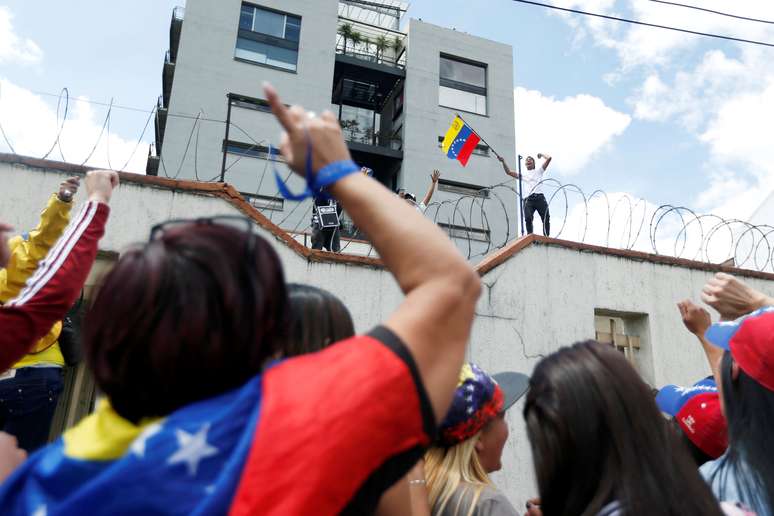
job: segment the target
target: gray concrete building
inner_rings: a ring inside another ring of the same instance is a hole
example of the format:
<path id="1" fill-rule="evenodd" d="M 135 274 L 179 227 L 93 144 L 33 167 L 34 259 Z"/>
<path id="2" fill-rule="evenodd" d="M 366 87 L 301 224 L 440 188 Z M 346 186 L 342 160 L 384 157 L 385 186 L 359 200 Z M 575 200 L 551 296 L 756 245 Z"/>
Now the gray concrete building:
<path id="1" fill-rule="evenodd" d="M 514 165 L 513 49 L 506 45 L 416 20 L 404 20 L 407 4 L 394 0 L 255 0 L 188 0 L 185 9 L 174 9 L 170 29 L 170 47 L 163 66 L 162 94 L 157 104 L 155 152 L 149 157 L 147 172 L 152 175 L 230 183 L 258 208 L 287 231 L 301 233 L 309 228 L 312 202 L 295 203 L 281 199 L 274 176 L 275 168 L 284 179 L 290 173 L 276 154 L 280 128 L 266 107 L 261 86 L 265 80 L 275 85 L 287 104 L 299 104 L 315 112 L 331 109 L 339 118 L 355 162 L 373 169 L 378 180 L 393 190 L 404 188 L 421 200 L 429 188 L 431 171 L 441 170 L 442 179 L 426 214 L 448 230 L 470 254 L 485 254 L 494 238 L 503 239 L 503 207 L 480 188 L 507 180 L 489 145 Z M 487 141 L 478 145 L 466 168 L 446 157 L 441 148 L 441 139 L 458 113 Z M 302 180 L 290 176 L 290 189 L 301 190 Z M 354 229 L 345 224 L 342 237 L 357 235 Z M 517 206 L 509 206 L 515 220 Z"/>

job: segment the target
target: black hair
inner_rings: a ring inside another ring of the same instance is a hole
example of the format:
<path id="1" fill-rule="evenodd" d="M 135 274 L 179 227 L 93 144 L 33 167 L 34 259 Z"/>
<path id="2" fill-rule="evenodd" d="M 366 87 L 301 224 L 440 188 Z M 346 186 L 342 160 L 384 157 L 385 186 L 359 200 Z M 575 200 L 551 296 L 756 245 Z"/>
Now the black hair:
<path id="1" fill-rule="evenodd" d="M 619 351 L 595 341 L 585 341 L 563 348 L 540 361 L 532 376 L 524 410 L 527 432 L 530 441 L 543 514 L 547 516 L 594 516 L 610 503 L 618 502 L 624 515 L 721 515 L 719 506 L 688 455 L 660 414 L 648 387 Z"/>
<path id="2" fill-rule="evenodd" d="M 742 502 L 756 511 L 774 507 L 774 440 L 771 435 L 774 430 L 774 392 L 761 385 L 739 368 L 738 378 L 733 378 L 732 370 L 734 361 L 730 353 L 726 352 L 722 359 L 720 368 L 723 400 L 729 435 L 729 446 L 725 455 L 720 458 L 711 480 L 719 499 L 723 500 L 728 489 L 736 489 Z M 730 486 L 734 478 L 737 485 Z"/>
<path id="3" fill-rule="evenodd" d="M 680 426 L 676 419 L 672 418 L 672 419 L 667 420 L 669 425 L 675 433 L 681 443 L 682 443 L 689 455 L 693 460 L 697 468 L 714 459 L 707 454 L 692 441 L 690 439 L 685 432 Z"/>
<path id="4" fill-rule="evenodd" d="M 270 243 L 258 235 L 226 226 L 190 223 L 167 231 L 159 238 L 124 254 L 104 279 L 86 317 L 83 334 L 84 352 L 99 387 L 107 396 L 118 414 L 135 424 L 144 418 L 165 416 L 190 403 L 218 395 L 241 386 L 261 371 L 266 361 L 276 354 L 287 335 L 287 295 L 281 262 Z"/>
<path id="5" fill-rule="evenodd" d="M 290 330 L 288 340 L 282 347 L 281 352 L 283 356 L 289 357 L 318 351 L 334 343 L 354 336 L 354 326 L 350 313 L 344 304 L 333 294 L 325 290 L 309 285 L 292 283 L 287 285 L 288 291 L 290 319 Z"/>

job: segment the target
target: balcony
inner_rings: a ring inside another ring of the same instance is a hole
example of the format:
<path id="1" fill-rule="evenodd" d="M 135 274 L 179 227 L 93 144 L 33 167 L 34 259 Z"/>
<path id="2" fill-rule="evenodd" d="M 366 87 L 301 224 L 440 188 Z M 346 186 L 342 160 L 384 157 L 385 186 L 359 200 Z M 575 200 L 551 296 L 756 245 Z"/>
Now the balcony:
<path id="1" fill-rule="evenodd" d="M 184 7 L 178 6 L 174 8 L 170 25 L 170 42 L 169 46 L 171 55 L 172 62 L 176 62 L 183 22 L 185 10 Z"/>
<path id="2" fill-rule="evenodd" d="M 159 156 L 153 153 L 154 147 L 152 143 L 149 147 L 147 160 L 146 165 L 146 175 L 153 176 L 157 176 L 158 174 L 160 160 Z"/>
<path id="3" fill-rule="evenodd" d="M 165 55 L 162 78 L 162 99 L 163 105 L 168 107 L 169 105 L 173 80 L 175 67 L 175 63 L 171 58 L 171 52 L 167 51 Z"/>

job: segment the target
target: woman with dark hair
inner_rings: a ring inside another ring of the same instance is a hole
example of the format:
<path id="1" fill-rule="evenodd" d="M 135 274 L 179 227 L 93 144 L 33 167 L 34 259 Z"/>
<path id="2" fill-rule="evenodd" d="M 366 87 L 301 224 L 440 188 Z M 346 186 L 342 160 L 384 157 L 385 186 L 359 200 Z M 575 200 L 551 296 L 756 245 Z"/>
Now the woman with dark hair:
<path id="1" fill-rule="evenodd" d="M 276 362 L 288 334 L 287 295 L 282 267 L 276 252 L 246 218 L 222 217 L 163 223 L 152 228 L 149 243 L 123 254 L 102 284 L 86 320 L 83 345 L 98 386 L 106 396 L 92 415 L 32 457 L 0 487 L 0 504 L 5 514 L 316 514 L 370 514 L 383 491 L 408 472 L 430 442 L 435 426 L 450 404 L 465 351 L 480 285 L 478 276 L 440 229 L 367 176 L 352 162 L 337 120 L 330 112 L 316 118 L 299 107 L 287 108 L 270 86 L 264 92 L 284 130 L 281 149 L 288 166 L 307 179 L 309 191 L 326 187 L 371 239 L 387 269 L 391 272 L 407 297 L 382 326 L 314 353 Z"/>
<path id="2" fill-rule="evenodd" d="M 289 335 L 281 353 L 283 357 L 290 357 L 318 351 L 354 335 L 354 325 L 349 311 L 339 298 L 328 291 L 311 285 L 291 283 L 287 285 L 289 317 Z"/>
<path id="3" fill-rule="evenodd" d="M 768 516 L 774 513 L 774 412 L 774 305 L 774 300 L 754 290 L 730 275 L 720 273 L 704 287 L 702 298 L 720 313 L 722 322 L 713 324 L 706 332 L 706 338 L 722 354 L 720 360 L 715 359 L 713 368 L 716 372 L 729 432 L 729 447 L 723 456 L 703 466 L 701 472 L 720 500 L 738 503 L 753 510 L 760 516 Z M 708 359 L 712 362 L 714 357 L 708 353 Z"/>
<path id="4" fill-rule="evenodd" d="M 531 445 L 540 498 L 540 508 L 545 516 L 646 515 L 721 515 L 720 508 L 689 457 L 659 413 L 649 389 L 624 357 L 612 348 L 594 341 L 586 341 L 561 349 L 540 361 L 532 376 L 524 410 L 524 416 Z"/>

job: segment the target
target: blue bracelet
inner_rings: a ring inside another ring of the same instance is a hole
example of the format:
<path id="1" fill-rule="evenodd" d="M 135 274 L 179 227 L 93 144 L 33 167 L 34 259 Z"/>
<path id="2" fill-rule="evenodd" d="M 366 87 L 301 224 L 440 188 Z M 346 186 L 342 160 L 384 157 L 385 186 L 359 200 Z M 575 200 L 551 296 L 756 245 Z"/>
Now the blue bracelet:
<path id="1" fill-rule="evenodd" d="M 320 197 L 326 199 L 331 199 L 324 189 L 350 174 L 357 173 L 360 169 L 352 160 L 344 160 L 331 163 L 319 170 L 316 176 L 313 174 L 311 160 L 312 151 L 310 142 L 307 149 L 306 166 L 306 188 L 301 192 L 297 194 L 293 194 L 288 188 L 284 181 L 274 166 L 274 173 L 279 193 L 286 199 L 299 201 L 311 197 Z M 270 157 L 272 151 L 270 146 Z"/>
<path id="2" fill-rule="evenodd" d="M 318 171 L 312 182 L 309 186 L 312 191 L 324 197 L 329 196 L 322 190 L 332 185 L 341 179 L 351 174 L 359 172 L 360 168 L 351 160 L 343 160 L 328 164 Z"/>

